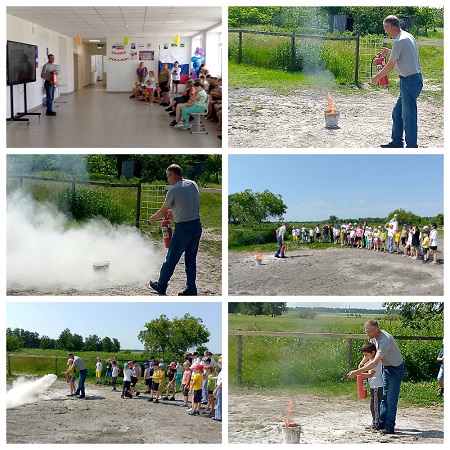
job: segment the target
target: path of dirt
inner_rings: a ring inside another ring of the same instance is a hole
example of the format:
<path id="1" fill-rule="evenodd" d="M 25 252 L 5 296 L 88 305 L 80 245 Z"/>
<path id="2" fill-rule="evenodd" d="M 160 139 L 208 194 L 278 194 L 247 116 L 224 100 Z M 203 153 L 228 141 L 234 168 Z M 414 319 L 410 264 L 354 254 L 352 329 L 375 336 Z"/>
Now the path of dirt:
<path id="1" fill-rule="evenodd" d="M 250 443 L 265 444 L 283 444 L 283 437 L 279 425 L 285 419 L 287 406 L 290 400 L 294 401 L 291 419 L 303 427 L 299 443 L 310 444 L 364 444 L 368 443 L 413 444 L 444 444 L 444 412 L 443 407 L 420 408 L 416 407 L 399 407 L 397 416 L 396 433 L 392 435 L 382 436 L 377 433 L 371 433 L 363 429 L 372 422 L 369 406 L 369 399 L 356 401 L 349 400 L 345 397 L 327 398 L 301 394 L 293 395 L 281 394 L 272 394 L 264 395 L 250 391 L 250 392 L 229 393 L 228 430 L 228 440 L 230 444 Z"/>
<path id="2" fill-rule="evenodd" d="M 364 296 L 381 295 L 385 296 L 392 295 L 444 295 L 444 269 L 442 258 L 439 265 L 423 264 L 421 260 L 414 260 L 400 255 L 357 249 L 334 247 L 322 250 L 312 250 L 301 247 L 292 247 L 286 252 L 287 259 L 276 259 L 274 253 L 262 254 L 262 266 L 256 266 L 253 253 L 229 252 L 228 271 L 229 295 L 262 295 L 266 296 L 287 295 L 353 295 Z"/>
<path id="3" fill-rule="evenodd" d="M 340 110 L 339 129 L 325 129 L 324 111 L 327 106 L 327 92 L 319 90 L 297 90 L 288 95 L 278 95 L 272 90 L 261 88 L 229 89 L 228 144 L 230 148 L 271 148 L 375 148 L 390 141 L 391 123 L 391 112 L 397 98 L 390 93 L 382 90 L 368 90 L 363 94 L 359 92 L 352 95 L 332 93 L 336 106 Z M 444 148 L 444 118 L 443 107 L 438 107 L 418 97 L 419 130 L 418 141 L 419 147 L 434 148 Z"/>
<path id="4" fill-rule="evenodd" d="M 99 279 L 99 283 L 94 286 L 50 286 L 38 289 L 23 287 L 18 287 L 7 289 L 7 295 L 14 296 L 88 296 L 157 296 L 159 295 L 147 286 L 150 279 L 157 279 L 159 273 L 148 273 L 148 280 L 142 280 L 142 282 L 130 284 L 117 284 L 103 277 Z M 222 268 L 221 259 L 202 251 L 201 248 L 197 257 L 197 287 L 199 296 L 217 296 L 221 295 L 222 287 Z M 185 289 L 186 276 L 184 270 L 184 257 L 182 257 L 169 284 L 167 295 L 171 296 L 176 295 Z M 164 260 L 166 249 L 160 248 L 159 253 L 161 257 L 161 262 Z"/>
<path id="5" fill-rule="evenodd" d="M 53 444 L 97 444 L 167 444 L 196 443 L 205 444 L 222 442 L 221 423 L 213 420 L 207 415 L 193 416 L 188 415 L 186 409 L 178 406 L 180 402 L 163 401 L 157 404 L 148 402 L 146 396 L 130 399 L 121 399 L 121 391 L 113 392 L 110 386 L 98 386 L 86 384 L 86 399 L 65 396 L 70 392 L 65 381 L 57 380 L 45 396 L 44 400 L 7 410 L 6 415 L 6 441 L 9 445 L 14 443 Z M 181 399 L 180 393 L 176 398 Z"/>

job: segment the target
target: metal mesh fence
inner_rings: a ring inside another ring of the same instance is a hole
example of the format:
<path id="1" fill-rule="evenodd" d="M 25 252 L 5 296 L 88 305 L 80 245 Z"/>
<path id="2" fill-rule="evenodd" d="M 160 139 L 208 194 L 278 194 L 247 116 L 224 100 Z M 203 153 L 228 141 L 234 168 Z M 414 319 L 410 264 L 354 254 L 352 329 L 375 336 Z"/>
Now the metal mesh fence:
<path id="1" fill-rule="evenodd" d="M 151 231 L 155 230 L 156 226 L 148 224 L 148 218 L 158 210 L 163 205 L 168 187 L 163 185 L 147 184 L 141 184 L 141 197 L 140 206 L 141 210 L 140 221 L 140 229 L 144 231 Z"/>
<path id="2" fill-rule="evenodd" d="M 376 75 L 376 68 L 373 66 L 372 61 L 374 57 L 380 50 L 383 46 L 383 37 L 371 37 L 369 38 L 361 38 L 360 43 L 360 55 L 359 76 L 359 80 L 364 83 L 370 81 L 371 74 Z"/>

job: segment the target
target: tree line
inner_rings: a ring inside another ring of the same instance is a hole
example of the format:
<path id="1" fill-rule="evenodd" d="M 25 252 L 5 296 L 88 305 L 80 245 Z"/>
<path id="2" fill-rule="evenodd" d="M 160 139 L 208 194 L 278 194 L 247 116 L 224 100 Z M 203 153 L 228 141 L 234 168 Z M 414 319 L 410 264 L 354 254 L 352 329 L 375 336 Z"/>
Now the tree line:
<path id="1" fill-rule="evenodd" d="M 57 339 L 51 338 L 47 336 L 40 336 L 39 333 L 18 328 L 12 329 L 7 327 L 6 332 L 6 337 L 7 351 L 15 351 L 26 348 L 31 349 L 54 349 L 72 351 L 91 351 L 120 352 L 120 342 L 115 338 L 106 337 L 102 338 L 94 334 L 84 338 L 80 335 L 72 332 L 67 328 L 61 332 Z"/>
<path id="2" fill-rule="evenodd" d="M 247 225 L 250 227 L 263 224 L 274 219 L 281 222 L 288 208 L 284 203 L 281 194 L 275 194 L 267 190 L 260 192 L 253 192 L 250 188 L 241 192 L 228 195 L 228 223 L 235 225 Z M 308 223 L 341 223 L 345 220 L 349 222 L 363 223 L 365 221 L 378 224 L 388 222 L 397 213 L 399 224 L 417 225 L 422 226 L 432 223 L 436 223 L 438 227 L 443 226 L 444 222 L 444 216 L 442 212 L 433 217 L 419 216 L 412 212 L 400 208 L 391 212 L 385 217 L 378 217 L 340 218 L 335 215 L 330 215 L 329 219 L 323 219 L 315 221 L 307 220 Z M 291 222 L 300 222 L 301 218 L 297 220 Z"/>
<path id="3" fill-rule="evenodd" d="M 228 23 L 230 28 L 240 28 L 251 26 L 267 27 L 272 26 L 291 32 L 302 33 L 333 32 L 333 15 L 346 14 L 353 19 L 354 24 L 350 33 L 363 35 L 370 34 L 385 35 L 382 23 L 385 17 L 392 14 L 401 18 L 413 18 L 411 31 L 418 35 L 427 36 L 429 31 L 444 26 L 443 8 L 439 8 L 407 6 L 388 6 L 384 7 L 362 6 L 355 7 L 349 6 L 321 7 L 285 7 L 281 6 L 251 7 L 236 6 L 228 8 Z"/>
<path id="4" fill-rule="evenodd" d="M 144 182 L 166 181 L 165 170 L 170 164 L 178 164 L 182 169 L 185 177 L 196 180 L 211 180 L 208 182 L 219 182 L 222 174 L 222 155 L 198 155 L 186 154 L 182 155 L 170 154 L 150 155 L 138 154 L 116 155 L 107 154 L 69 155 L 34 155 L 7 155 L 8 175 L 27 175 L 47 173 L 54 173 L 69 178 L 97 181 L 107 179 L 120 179 L 123 174 L 123 162 L 134 161 L 133 177 Z"/>
<path id="5" fill-rule="evenodd" d="M 286 312 L 286 302 L 228 302 L 228 312 L 232 314 L 239 314 L 253 316 L 262 315 L 274 317 L 279 316 Z"/>

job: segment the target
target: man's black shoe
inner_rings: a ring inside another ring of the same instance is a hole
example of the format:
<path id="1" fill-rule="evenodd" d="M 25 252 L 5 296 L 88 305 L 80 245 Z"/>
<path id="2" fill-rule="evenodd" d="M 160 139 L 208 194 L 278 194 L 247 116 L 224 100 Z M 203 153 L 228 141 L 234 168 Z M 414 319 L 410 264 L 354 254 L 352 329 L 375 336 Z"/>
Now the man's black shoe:
<path id="1" fill-rule="evenodd" d="M 388 429 L 384 428 L 386 429 L 382 429 L 378 432 L 382 435 L 384 435 L 395 434 L 395 433 L 394 429 Z"/>
<path id="2" fill-rule="evenodd" d="M 150 281 L 149 284 L 150 288 L 151 288 L 157 292 L 158 292 L 159 295 L 166 295 L 166 289 L 168 288 L 165 288 L 162 286 L 156 281 Z"/>
<path id="3" fill-rule="evenodd" d="M 172 112 L 169 113 L 170 116 L 176 116 L 176 113 L 172 111 Z"/>
<path id="4" fill-rule="evenodd" d="M 48 111 L 47 110 L 46 115 L 51 116 L 56 116 L 57 114 L 56 112 L 52 111 Z"/>
<path id="5" fill-rule="evenodd" d="M 178 296 L 196 296 L 198 295 L 197 290 L 190 290 L 186 289 L 183 291 L 178 293 Z"/>
<path id="6" fill-rule="evenodd" d="M 168 112 L 172 111 L 172 107 L 168 107 L 170 108 L 166 108 L 165 111 Z"/>
<path id="7" fill-rule="evenodd" d="M 383 148 L 403 148 L 403 145 L 399 145 L 401 146 L 394 144 L 392 141 L 387 144 L 381 144 L 380 147 Z"/>

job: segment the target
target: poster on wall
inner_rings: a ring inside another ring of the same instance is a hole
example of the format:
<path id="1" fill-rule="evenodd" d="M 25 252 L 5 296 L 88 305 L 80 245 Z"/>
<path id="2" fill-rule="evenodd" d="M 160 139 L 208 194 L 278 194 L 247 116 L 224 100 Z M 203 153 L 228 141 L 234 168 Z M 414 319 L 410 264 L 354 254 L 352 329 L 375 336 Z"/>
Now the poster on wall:
<path id="1" fill-rule="evenodd" d="M 140 50 L 139 53 L 139 60 L 144 61 L 154 60 L 154 51 L 150 50 Z"/>
<path id="2" fill-rule="evenodd" d="M 131 50 L 130 55 L 130 60 L 137 60 L 138 58 L 138 54 L 137 50 Z"/>
<path id="3" fill-rule="evenodd" d="M 141 44 L 139 44 L 139 49 L 144 49 L 145 48 L 144 44 L 139 43 Z"/>
<path id="4" fill-rule="evenodd" d="M 112 45 L 111 53 L 109 57 L 110 62 L 111 61 L 118 61 L 116 62 L 128 61 L 129 59 L 127 52 L 123 43 L 117 43 Z"/>
<path id="5" fill-rule="evenodd" d="M 135 50 L 136 48 L 136 44 L 135 43 L 131 43 L 131 50 Z"/>

